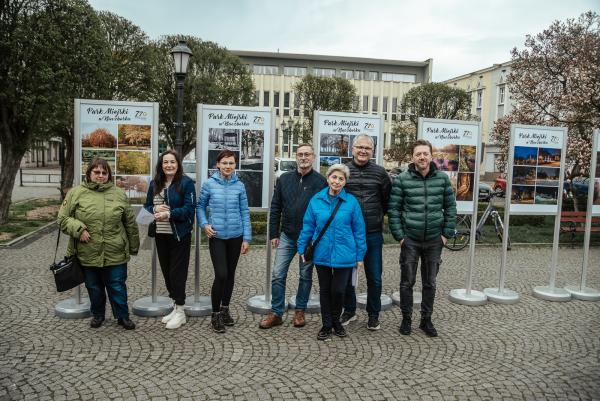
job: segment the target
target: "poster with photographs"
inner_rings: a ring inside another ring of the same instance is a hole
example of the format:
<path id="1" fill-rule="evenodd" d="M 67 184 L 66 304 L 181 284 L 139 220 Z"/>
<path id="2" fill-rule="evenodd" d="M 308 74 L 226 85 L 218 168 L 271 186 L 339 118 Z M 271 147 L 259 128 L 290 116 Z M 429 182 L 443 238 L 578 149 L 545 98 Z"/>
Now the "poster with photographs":
<path id="1" fill-rule="evenodd" d="M 140 204 L 145 201 L 146 193 L 151 177 L 156 152 L 152 149 L 158 149 L 158 103 L 125 102 L 75 99 L 75 153 L 76 157 L 75 168 L 75 179 L 85 180 L 85 174 L 93 157 L 99 157 L 107 160 L 115 184 L 124 190 L 132 204 Z"/>
<path id="2" fill-rule="evenodd" d="M 479 152 L 481 148 L 479 122 L 473 122 L 437 119 L 419 118 L 418 137 L 429 141 L 432 145 L 432 161 L 437 169 L 445 172 L 449 176 L 456 198 L 458 214 L 472 213 L 474 208 L 474 198 L 478 192 L 475 188 L 479 181 L 475 179 L 479 173 Z"/>
<path id="3" fill-rule="evenodd" d="M 546 214 L 555 214 L 558 210 L 562 172 L 566 141 L 566 130 L 559 128 L 513 125 L 511 129 L 511 144 L 509 166 L 509 177 L 512 188 L 511 193 L 511 213 Z"/>
<path id="4" fill-rule="evenodd" d="M 217 172 L 217 160 L 220 153 L 225 150 L 233 152 L 236 163 L 236 175 L 245 185 L 250 208 L 268 208 L 272 189 L 270 185 L 272 163 L 271 140 L 273 130 L 272 125 L 273 121 L 271 108 L 261 107 L 223 106 L 203 105 L 198 105 L 198 132 L 197 143 L 203 145 L 196 148 L 196 159 L 201 161 L 197 165 L 199 177 L 205 177 L 200 184 Z"/>
<path id="5" fill-rule="evenodd" d="M 383 137 L 383 125 L 381 116 L 369 115 L 354 113 L 343 113 L 335 112 L 317 111 L 315 114 L 314 132 L 315 144 L 319 145 L 315 146 L 316 158 L 315 162 L 320 172 L 324 175 L 330 166 L 337 163 L 346 163 L 352 161 L 352 148 L 355 139 L 358 135 L 365 134 L 370 135 L 375 145 L 371 151 L 371 160 L 376 163 L 381 164 L 383 160 L 383 150 L 379 148 L 378 144 Z"/>
<path id="6" fill-rule="evenodd" d="M 595 129 L 593 137 L 593 151 L 595 154 L 595 166 L 591 166 L 590 171 L 594 173 L 590 178 L 593 179 L 593 189 L 592 212 L 593 215 L 600 215 L 600 129 Z"/>

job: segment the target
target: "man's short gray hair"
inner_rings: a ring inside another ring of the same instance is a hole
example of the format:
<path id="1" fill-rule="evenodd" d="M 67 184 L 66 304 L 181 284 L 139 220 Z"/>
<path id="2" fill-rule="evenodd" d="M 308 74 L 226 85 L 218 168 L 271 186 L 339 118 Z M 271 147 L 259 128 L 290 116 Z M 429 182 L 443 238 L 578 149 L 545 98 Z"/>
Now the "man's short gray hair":
<path id="1" fill-rule="evenodd" d="M 356 136 L 354 140 L 353 145 L 354 147 L 354 143 L 361 139 L 365 139 L 369 141 L 371 146 L 374 150 L 375 146 L 375 144 L 373 139 L 372 136 L 371 136 L 367 134 L 361 134 L 357 136 Z"/>
<path id="2" fill-rule="evenodd" d="M 343 173 L 345 176 L 346 180 L 348 180 L 350 176 L 350 171 L 348 167 L 346 165 L 337 163 L 329 167 L 326 174 L 327 178 L 335 171 L 339 171 Z"/>

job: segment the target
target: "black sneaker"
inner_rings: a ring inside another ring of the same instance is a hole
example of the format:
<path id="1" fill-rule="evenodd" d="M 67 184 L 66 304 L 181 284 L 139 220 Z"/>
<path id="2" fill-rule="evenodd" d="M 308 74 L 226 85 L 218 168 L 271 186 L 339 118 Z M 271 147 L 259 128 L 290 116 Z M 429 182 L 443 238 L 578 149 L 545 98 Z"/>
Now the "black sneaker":
<path id="1" fill-rule="evenodd" d="M 339 324 L 340 325 L 335 325 L 333 331 L 334 334 L 339 337 L 345 337 L 347 336 L 347 332 L 343 325 Z"/>
<path id="2" fill-rule="evenodd" d="M 432 323 L 431 318 L 422 318 L 420 323 L 419 328 L 424 331 L 427 336 L 432 337 L 437 337 L 438 335 L 437 331 L 436 330 Z"/>
<path id="3" fill-rule="evenodd" d="M 410 335 L 411 333 L 411 323 L 412 323 L 410 318 L 403 318 L 400 326 L 399 329 L 400 334 L 405 335 Z"/>
<path id="4" fill-rule="evenodd" d="M 343 326 L 347 326 L 350 322 L 355 321 L 357 318 L 356 314 L 352 314 L 344 312 L 341 316 L 340 321 Z"/>
<path id="5" fill-rule="evenodd" d="M 134 322 L 132 321 L 127 317 L 125 318 L 119 318 L 118 320 L 118 324 L 122 326 L 123 328 L 127 330 L 131 330 L 135 329 L 136 326 Z"/>
<path id="6" fill-rule="evenodd" d="M 369 316 L 367 325 L 367 329 L 370 330 L 375 331 L 380 329 L 380 323 L 377 316 Z"/>
<path id="7" fill-rule="evenodd" d="M 330 328 L 322 327 L 317 336 L 317 339 L 321 341 L 330 341 L 331 339 L 331 330 Z"/>
<path id="8" fill-rule="evenodd" d="M 212 330 L 217 333 L 225 333 L 225 325 L 224 327 L 222 316 L 220 312 L 214 312 L 212 313 L 211 322 Z"/>
<path id="9" fill-rule="evenodd" d="M 90 323 L 90 327 L 93 328 L 99 328 L 102 324 L 104 322 L 105 318 L 104 316 L 95 316 L 91 319 Z"/>
<path id="10" fill-rule="evenodd" d="M 222 306 L 220 314 L 221 313 L 223 324 L 226 326 L 232 326 L 236 323 L 235 322 L 230 313 L 229 308 L 229 307 Z"/>

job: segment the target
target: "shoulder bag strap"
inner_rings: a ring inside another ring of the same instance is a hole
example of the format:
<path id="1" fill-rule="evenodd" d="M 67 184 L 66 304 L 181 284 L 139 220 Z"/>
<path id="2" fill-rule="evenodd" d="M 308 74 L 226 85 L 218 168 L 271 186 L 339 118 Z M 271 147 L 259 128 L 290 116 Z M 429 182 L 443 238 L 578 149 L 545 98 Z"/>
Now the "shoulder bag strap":
<path id="1" fill-rule="evenodd" d="M 341 199 L 338 199 L 338 202 L 333 211 L 331 215 L 325 225 L 322 229 L 315 241 L 313 243 L 313 247 L 317 248 L 316 247 L 316 246 L 319 242 L 323 236 L 332 221 L 341 205 L 342 201 Z"/>

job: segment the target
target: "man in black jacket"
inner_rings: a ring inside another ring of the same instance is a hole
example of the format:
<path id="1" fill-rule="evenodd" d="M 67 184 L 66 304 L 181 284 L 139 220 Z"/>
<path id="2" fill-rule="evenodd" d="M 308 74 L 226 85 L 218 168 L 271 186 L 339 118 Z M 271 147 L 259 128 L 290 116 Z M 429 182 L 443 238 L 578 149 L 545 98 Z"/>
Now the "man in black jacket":
<path id="1" fill-rule="evenodd" d="M 296 155 L 297 171 L 291 171 L 283 174 L 277 181 L 271 203 L 269 219 L 269 228 L 272 247 L 277 249 L 272 272 L 272 291 L 271 312 L 261 320 L 259 327 L 265 329 L 282 324 L 282 316 L 285 309 L 285 291 L 286 279 L 290 264 L 297 252 L 297 240 L 302 227 L 303 216 L 313 195 L 326 186 L 326 179 L 311 168 L 315 157 L 313 147 L 309 144 L 299 144 Z M 294 317 L 292 322 L 295 327 L 302 327 L 306 324 L 304 314 L 308 301 L 312 284 L 312 274 L 313 266 L 312 262 L 305 263 L 299 262 L 300 276 Z"/>
<path id="2" fill-rule="evenodd" d="M 352 146 L 353 160 L 346 164 L 350 170 L 350 177 L 345 187 L 346 191 L 354 195 L 360 203 L 366 227 L 367 252 L 364 259 L 364 267 L 367 280 L 367 303 L 366 308 L 368 315 L 367 329 L 372 330 L 380 330 L 379 313 L 381 309 L 382 275 L 382 267 L 383 223 L 391 190 L 391 182 L 386 170 L 371 160 L 375 150 L 375 145 L 371 136 L 363 134 L 356 137 Z M 344 312 L 341 319 L 342 324 L 346 325 L 351 321 L 356 320 L 356 296 L 354 287 L 350 281 L 346 287 Z"/>

